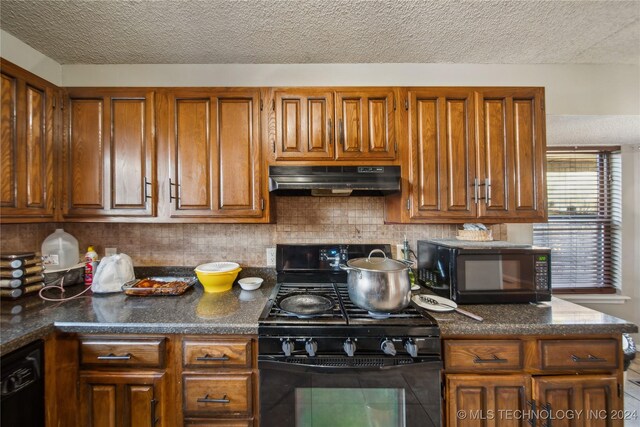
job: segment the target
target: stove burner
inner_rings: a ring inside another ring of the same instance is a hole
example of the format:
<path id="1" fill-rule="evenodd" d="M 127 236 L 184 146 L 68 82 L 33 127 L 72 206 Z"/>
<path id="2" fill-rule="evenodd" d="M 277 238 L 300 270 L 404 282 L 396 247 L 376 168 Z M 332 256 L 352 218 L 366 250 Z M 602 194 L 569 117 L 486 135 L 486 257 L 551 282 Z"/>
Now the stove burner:
<path id="1" fill-rule="evenodd" d="M 391 317 L 391 313 L 383 313 L 368 311 L 368 315 L 372 317 L 370 318 L 377 319 L 386 319 L 390 317 Z"/>
<path id="2" fill-rule="evenodd" d="M 277 304 L 282 311 L 300 318 L 310 318 L 327 312 L 333 309 L 335 302 L 331 299 L 321 295 L 305 293 L 286 296 L 277 303 Z"/>

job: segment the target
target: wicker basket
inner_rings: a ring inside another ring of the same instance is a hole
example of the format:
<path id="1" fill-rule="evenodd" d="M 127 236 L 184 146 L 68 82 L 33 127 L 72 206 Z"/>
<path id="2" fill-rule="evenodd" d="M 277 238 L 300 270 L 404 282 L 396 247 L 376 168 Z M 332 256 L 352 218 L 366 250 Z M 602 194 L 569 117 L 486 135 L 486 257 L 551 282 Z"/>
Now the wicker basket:
<path id="1" fill-rule="evenodd" d="M 477 241 L 492 241 L 493 239 L 491 230 L 458 230 L 457 234 L 456 239 L 460 240 Z"/>

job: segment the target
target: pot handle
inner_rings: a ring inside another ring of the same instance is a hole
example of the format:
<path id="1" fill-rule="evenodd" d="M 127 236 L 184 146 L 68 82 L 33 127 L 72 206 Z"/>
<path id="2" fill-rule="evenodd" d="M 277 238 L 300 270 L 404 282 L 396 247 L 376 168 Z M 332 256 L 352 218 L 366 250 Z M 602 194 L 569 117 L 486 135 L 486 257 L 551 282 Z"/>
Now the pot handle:
<path id="1" fill-rule="evenodd" d="M 348 266 L 344 264 L 339 264 L 339 268 L 344 271 L 349 271 L 353 270 L 354 271 L 358 271 L 358 269 L 351 267 Z"/>
<path id="2" fill-rule="evenodd" d="M 377 252 L 382 253 L 383 257 L 384 255 L 384 260 L 381 262 L 384 262 L 387 258 L 386 254 L 383 250 L 379 249 L 375 249 L 371 251 L 367 259 L 367 262 L 372 262 L 371 259 L 372 254 Z"/>

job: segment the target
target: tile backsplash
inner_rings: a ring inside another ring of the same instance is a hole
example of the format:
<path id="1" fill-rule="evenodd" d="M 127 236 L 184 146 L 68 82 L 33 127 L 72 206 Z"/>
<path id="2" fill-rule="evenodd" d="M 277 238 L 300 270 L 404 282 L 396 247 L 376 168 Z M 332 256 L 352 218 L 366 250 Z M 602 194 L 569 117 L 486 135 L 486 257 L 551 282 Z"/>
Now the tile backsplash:
<path id="1" fill-rule="evenodd" d="M 266 248 L 274 246 L 278 243 L 388 243 L 394 245 L 401 242 L 406 234 L 413 249 L 418 239 L 454 236 L 458 225 L 384 225 L 384 199 L 380 197 L 277 197 L 277 224 L 180 224 L 82 223 L 4 224 L 0 226 L 0 252 L 39 251 L 42 241 L 57 228 L 62 228 L 78 239 L 81 253 L 90 245 L 94 245 L 101 258 L 106 247 L 116 247 L 120 253 L 125 253 L 131 256 L 136 266 L 191 266 L 210 261 L 234 261 L 246 266 L 266 266 Z M 506 239 L 506 227 L 502 225 L 492 226 L 494 239 Z"/>

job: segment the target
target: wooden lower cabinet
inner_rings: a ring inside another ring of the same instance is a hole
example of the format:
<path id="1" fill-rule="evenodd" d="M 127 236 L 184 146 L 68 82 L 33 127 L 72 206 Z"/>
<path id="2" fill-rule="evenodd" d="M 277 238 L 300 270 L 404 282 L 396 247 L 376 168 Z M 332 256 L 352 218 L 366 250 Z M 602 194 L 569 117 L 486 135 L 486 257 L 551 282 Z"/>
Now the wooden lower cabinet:
<path id="1" fill-rule="evenodd" d="M 82 426 L 101 427 L 107 427 L 168 426 L 172 425 L 160 417 L 163 405 L 167 404 L 167 397 L 164 392 L 164 373 L 136 372 L 122 372 L 84 372 L 80 374 L 79 386 L 80 390 L 80 422 Z"/>
<path id="2" fill-rule="evenodd" d="M 539 408 L 547 408 L 553 418 L 552 423 L 554 427 L 567 427 L 580 426 L 589 427 L 622 425 L 622 420 L 615 418 L 625 418 L 616 416 L 622 409 L 622 399 L 619 395 L 619 384 L 617 378 L 613 376 L 597 375 L 585 375 L 581 376 L 550 376 L 536 377 L 532 379 L 533 398 L 537 403 Z M 576 414 L 576 419 L 560 416 L 564 414 Z"/>
<path id="3" fill-rule="evenodd" d="M 623 379 L 620 336 L 588 336 L 544 337 L 534 336 L 512 337 L 478 337 L 459 339 L 445 339 L 443 344 L 446 421 L 446 425 L 452 427 L 534 426 L 543 427 L 622 427 L 624 423 L 622 408 L 622 389 Z"/>
<path id="4" fill-rule="evenodd" d="M 516 417 L 516 411 L 525 412 L 528 407 L 527 398 L 530 394 L 530 378 L 525 375 L 511 375 L 493 376 L 489 379 L 486 375 L 446 375 L 447 397 L 447 417 L 449 426 L 484 426 L 488 425 L 503 426 L 523 426 L 527 424 L 526 420 Z"/>

